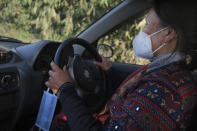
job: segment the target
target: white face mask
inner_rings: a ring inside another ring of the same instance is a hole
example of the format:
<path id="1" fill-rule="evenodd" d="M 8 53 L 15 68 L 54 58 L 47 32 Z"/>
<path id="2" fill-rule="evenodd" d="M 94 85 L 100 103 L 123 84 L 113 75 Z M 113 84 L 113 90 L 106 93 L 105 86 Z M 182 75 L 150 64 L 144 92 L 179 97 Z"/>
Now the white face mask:
<path id="1" fill-rule="evenodd" d="M 149 60 L 153 58 L 154 57 L 153 54 L 163 47 L 166 44 L 163 44 L 156 49 L 157 50 L 152 51 L 151 37 L 156 34 L 168 28 L 169 27 L 166 27 L 150 35 L 146 34 L 146 33 L 141 31 L 135 38 L 133 41 L 133 47 L 135 56 L 140 57 L 145 59 L 149 59 Z"/>
<path id="2" fill-rule="evenodd" d="M 51 125 L 52 119 L 54 114 L 57 101 L 57 96 L 53 95 L 55 94 L 50 94 L 49 91 L 49 87 L 47 91 L 44 91 L 41 102 L 39 110 L 37 117 L 36 123 L 35 124 L 40 130 L 49 131 Z"/>

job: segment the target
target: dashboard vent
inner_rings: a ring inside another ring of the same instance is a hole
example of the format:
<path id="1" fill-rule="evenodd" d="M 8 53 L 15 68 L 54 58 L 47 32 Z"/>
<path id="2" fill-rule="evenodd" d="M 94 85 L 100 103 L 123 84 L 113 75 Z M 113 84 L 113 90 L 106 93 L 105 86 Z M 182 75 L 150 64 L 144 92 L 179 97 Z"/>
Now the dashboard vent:
<path id="1" fill-rule="evenodd" d="M 0 74 L 0 90 L 5 89 L 10 89 L 18 87 L 18 77 L 17 73 L 11 72 L 3 72 L 1 73 Z"/>
<path id="2" fill-rule="evenodd" d="M 0 49 L 0 64 L 5 64 L 10 62 L 12 58 L 12 53 L 4 50 Z"/>

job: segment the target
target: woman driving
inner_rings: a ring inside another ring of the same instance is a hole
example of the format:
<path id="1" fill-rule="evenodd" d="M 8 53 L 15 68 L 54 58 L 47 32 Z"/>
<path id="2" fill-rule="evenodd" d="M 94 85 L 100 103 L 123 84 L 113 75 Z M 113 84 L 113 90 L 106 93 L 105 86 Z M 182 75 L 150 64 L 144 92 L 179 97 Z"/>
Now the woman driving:
<path id="1" fill-rule="evenodd" d="M 72 81 L 65 67 L 61 69 L 52 61 L 51 66 L 52 70 L 49 71 L 50 78 L 45 84 L 56 94 L 57 94 L 62 106 L 64 114 L 67 116 L 67 121 L 68 125 L 67 130 L 81 131 L 110 130 L 128 130 L 126 131 L 135 130 L 185 130 L 188 125 L 189 125 L 196 102 L 197 90 L 191 73 L 197 66 L 194 61 L 196 57 L 197 41 L 197 21 L 195 17 L 197 13 L 197 4 L 193 3 L 179 2 L 179 3 L 169 0 L 161 1 L 153 2 L 153 7 L 149 12 L 146 18 L 146 25 L 143 30 L 139 33 L 133 41 L 133 47 L 135 55 L 142 58 L 149 59 L 151 63 L 139 69 L 127 77 L 117 89 L 114 89 L 114 94 L 108 102 L 108 109 L 109 117 L 104 123 L 93 117 L 91 113 L 89 113 L 81 98 L 77 94 L 73 86 Z M 102 57 L 102 63 L 95 62 L 96 65 L 109 72 L 113 71 L 113 67 L 111 65 L 106 59 Z M 56 127 L 54 130 L 58 130 Z"/>

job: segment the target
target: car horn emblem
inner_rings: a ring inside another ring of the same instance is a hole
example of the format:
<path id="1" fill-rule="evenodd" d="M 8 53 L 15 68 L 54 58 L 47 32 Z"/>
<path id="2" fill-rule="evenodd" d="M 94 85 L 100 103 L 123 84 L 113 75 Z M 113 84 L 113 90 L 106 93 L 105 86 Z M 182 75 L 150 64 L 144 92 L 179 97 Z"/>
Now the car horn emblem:
<path id="1" fill-rule="evenodd" d="M 90 76 L 90 72 L 89 74 L 88 70 L 84 70 L 84 76 L 87 78 L 91 77 Z"/>

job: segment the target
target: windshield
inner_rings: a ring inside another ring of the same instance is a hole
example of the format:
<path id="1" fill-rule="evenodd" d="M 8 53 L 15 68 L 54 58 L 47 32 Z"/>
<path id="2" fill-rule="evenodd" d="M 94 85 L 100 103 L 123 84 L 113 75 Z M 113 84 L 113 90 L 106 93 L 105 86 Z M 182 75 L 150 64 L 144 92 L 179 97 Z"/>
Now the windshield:
<path id="1" fill-rule="evenodd" d="M 100 1 L 92 0 L 88 1 L 84 0 L 72 0 L 68 1 L 62 0 L 45 0 L 41 1 L 35 0 L 22 0 L 18 1 L 2 0 L 0 3 L 0 35 L 3 36 L 10 37 L 29 43 L 35 42 L 41 40 L 47 40 L 62 41 L 70 37 L 76 37 L 79 33 L 85 29 L 103 15 L 113 8 L 119 4 L 123 0 L 115 0 L 117 1 L 109 0 L 98 0 Z"/>

